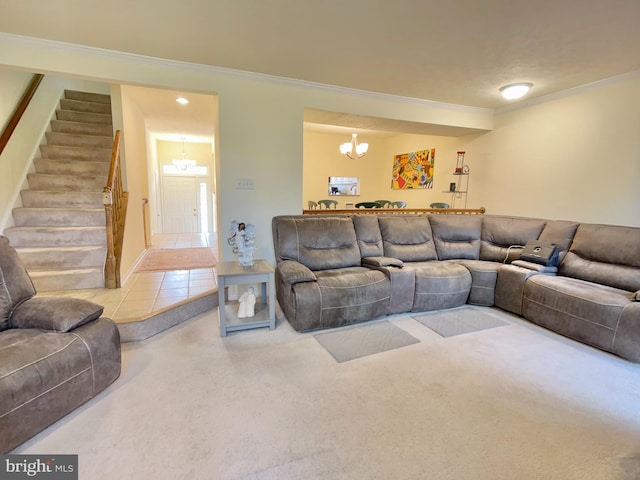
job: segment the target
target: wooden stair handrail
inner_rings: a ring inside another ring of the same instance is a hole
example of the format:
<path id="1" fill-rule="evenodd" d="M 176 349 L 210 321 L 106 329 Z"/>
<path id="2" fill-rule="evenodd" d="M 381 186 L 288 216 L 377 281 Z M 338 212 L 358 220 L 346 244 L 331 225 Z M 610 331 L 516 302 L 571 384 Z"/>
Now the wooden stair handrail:
<path id="1" fill-rule="evenodd" d="M 122 172 L 120 158 L 120 141 L 121 133 L 119 129 L 115 133 L 110 163 L 109 173 L 107 184 L 103 190 L 103 203 L 105 207 L 107 246 L 107 252 L 105 266 L 105 288 L 112 289 L 121 287 L 121 278 L 120 271 L 126 214 L 128 199 L 128 192 L 123 191 L 122 182 Z"/>
<path id="2" fill-rule="evenodd" d="M 21 119 L 44 76 L 43 74 L 35 74 L 26 90 L 16 108 L 0 137 L 0 154 L 2 153 Z"/>

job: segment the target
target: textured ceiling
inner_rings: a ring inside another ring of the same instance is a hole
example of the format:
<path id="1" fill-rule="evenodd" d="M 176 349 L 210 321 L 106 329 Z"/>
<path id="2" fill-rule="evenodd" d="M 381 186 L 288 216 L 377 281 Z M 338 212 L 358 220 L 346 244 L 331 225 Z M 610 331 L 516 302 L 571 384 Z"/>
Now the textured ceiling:
<path id="1" fill-rule="evenodd" d="M 611 0 L 607 2 L 576 0 L 393 0 L 353 0 L 308 2 L 297 0 L 116 0 L 101 2 L 82 0 L 0 0 L 0 32 L 15 34 L 135 54 L 222 67 L 380 93 L 481 108 L 499 108 L 514 104 L 500 98 L 498 88 L 505 84 L 524 81 L 535 84 L 525 100 L 552 94 L 640 69 L 640 0 Z M 175 97 L 179 92 L 129 87 L 151 130 L 186 137 L 196 140 L 213 136 L 212 96 L 190 94 L 189 108 L 176 107 Z M 305 113 L 305 128 L 320 131 L 372 133 L 397 132 L 456 136 L 474 133 L 468 129 L 364 117 L 309 109 Z"/>
<path id="2" fill-rule="evenodd" d="M 370 91 L 476 107 L 498 108 L 507 104 L 497 95 L 499 86 L 523 80 L 535 84 L 528 98 L 549 94 L 640 69 L 640 0 L 585 1 L 581 0 L 393 0 L 296 1 L 292 0 L 111 0 L 107 2 L 80 0 L 0 0 L 0 31 L 156 57 L 206 64 Z"/>

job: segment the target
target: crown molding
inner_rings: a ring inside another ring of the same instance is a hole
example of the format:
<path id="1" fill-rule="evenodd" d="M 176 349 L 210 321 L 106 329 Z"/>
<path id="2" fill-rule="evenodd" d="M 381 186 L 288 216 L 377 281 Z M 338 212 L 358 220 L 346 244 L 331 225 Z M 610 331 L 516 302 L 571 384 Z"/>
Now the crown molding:
<path id="1" fill-rule="evenodd" d="M 279 85 L 317 90 L 333 93 L 391 102 L 427 106 L 441 109 L 488 115 L 494 113 L 493 109 L 452 104 L 417 98 L 375 92 L 296 79 L 221 67 L 148 56 L 93 47 L 52 40 L 38 38 L 0 32 L 0 43 L 12 44 L 17 46 L 59 51 L 109 59 L 117 61 L 135 64 L 143 64 L 164 69 L 184 70 L 207 74 L 219 75 L 234 78 Z"/>

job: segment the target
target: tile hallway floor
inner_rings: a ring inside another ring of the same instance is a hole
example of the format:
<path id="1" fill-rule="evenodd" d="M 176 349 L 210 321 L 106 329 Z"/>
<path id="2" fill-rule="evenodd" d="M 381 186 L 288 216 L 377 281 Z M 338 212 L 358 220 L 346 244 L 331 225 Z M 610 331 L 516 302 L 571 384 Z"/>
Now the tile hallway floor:
<path id="1" fill-rule="evenodd" d="M 169 308 L 217 290 L 215 267 L 201 269 L 132 273 L 120 289 L 98 289 L 70 290 L 54 292 L 42 292 L 41 296 L 64 296 L 87 299 L 104 306 L 104 316 L 111 318 L 117 323 L 122 323 L 141 320 Z M 217 259 L 217 239 L 214 233 L 194 233 L 192 234 L 160 234 L 152 236 L 152 245 L 149 249 L 210 247 Z"/>

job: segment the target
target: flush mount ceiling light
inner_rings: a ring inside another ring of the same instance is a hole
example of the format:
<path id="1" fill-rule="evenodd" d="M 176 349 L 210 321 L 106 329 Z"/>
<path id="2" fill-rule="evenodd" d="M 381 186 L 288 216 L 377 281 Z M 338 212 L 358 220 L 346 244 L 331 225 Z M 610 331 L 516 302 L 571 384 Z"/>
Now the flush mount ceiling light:
<path id="1" fill-rule="evenodd" d="M 353 132 L 351 141 L 340 145 L 340 152 L 344 155 L 352 159 L 360 158 L 366 154 L 368 150 L 368 143 L 358 143 L 357 138 L 357 134 Z"/>
<path id="2" fill-rule="evenodd" d="M 176 100 L 176 102 L 181 103 L 179 104 L 185 105 L 189 103 L 189 100 L 183 97 L 177 97 Z"/>
<path id="3" fill-rule="evenodd" d="M 516 83 L 501 87 L 499 90 L 504 98 L 509 100 L 514 99 L 520 98 L 526 94 L 532 86 L 532 83 Z"/>

